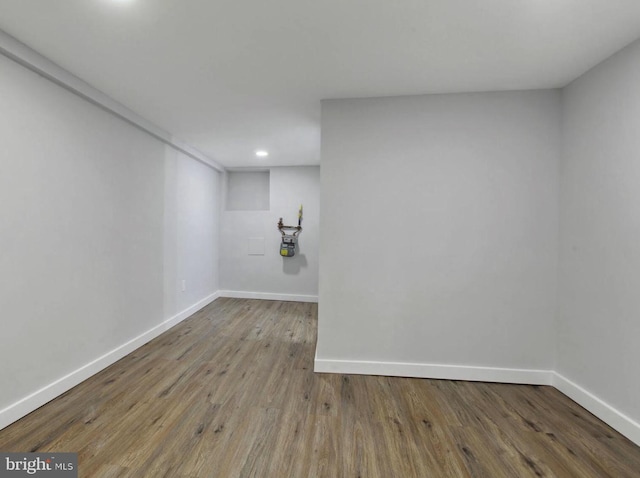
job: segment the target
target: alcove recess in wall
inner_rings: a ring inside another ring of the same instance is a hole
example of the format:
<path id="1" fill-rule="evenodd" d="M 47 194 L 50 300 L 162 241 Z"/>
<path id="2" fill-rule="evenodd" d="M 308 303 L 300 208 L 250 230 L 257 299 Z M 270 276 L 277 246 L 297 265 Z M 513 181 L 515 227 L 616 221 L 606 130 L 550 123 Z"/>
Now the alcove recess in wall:
<path id="1" fill-rule="evenodd" d="M 226 211 L 268 211 L 270 208 L 270 171 L 253 171 L 229 171 L 227 174 L 227 184 Z"/>

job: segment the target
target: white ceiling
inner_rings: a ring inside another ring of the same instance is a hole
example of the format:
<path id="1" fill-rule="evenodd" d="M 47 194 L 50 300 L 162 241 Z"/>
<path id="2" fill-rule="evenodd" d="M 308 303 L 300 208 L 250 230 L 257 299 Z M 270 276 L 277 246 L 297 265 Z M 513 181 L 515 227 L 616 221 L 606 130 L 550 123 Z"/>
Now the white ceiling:
<path id="1" fill-rule="evenodd" d="M 640 36 L 640 0 L 0 0 L 0 28 L 148 119 L 227 167 L 278 165 L 318 164 L 320 157 L 320 100 L 324 98 L 385 96 L 430 93 L 550 88 L 563 86 Z M 254 150 L 263 148 L 271 152 L 267 160 L 254 157 Z"/>

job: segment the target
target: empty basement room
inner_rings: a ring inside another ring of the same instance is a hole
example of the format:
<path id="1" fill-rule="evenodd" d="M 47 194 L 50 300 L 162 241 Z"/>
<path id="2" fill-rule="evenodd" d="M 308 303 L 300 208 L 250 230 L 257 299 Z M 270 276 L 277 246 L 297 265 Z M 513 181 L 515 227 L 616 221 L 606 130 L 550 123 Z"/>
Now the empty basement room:
<path id="1" fill-rule="evenodd" d="M 223 1 L 219 0 L 0 0 L 0 476 L 223 478 L 344 477 L 640 477 L 640 12 L 638 0 L 322 0 Z"/>

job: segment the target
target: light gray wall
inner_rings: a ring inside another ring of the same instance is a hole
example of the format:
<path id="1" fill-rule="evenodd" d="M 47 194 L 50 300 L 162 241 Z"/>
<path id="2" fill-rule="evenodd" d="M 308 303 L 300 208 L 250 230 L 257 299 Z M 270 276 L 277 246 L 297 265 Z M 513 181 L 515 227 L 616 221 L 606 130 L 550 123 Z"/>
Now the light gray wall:
<path id="1" fill-rule="evenodd" d="M 0 57 L 0 309 L 2 329 L 0 336 L 0 410 L 141 334 L 218 289 L 216 268 L 218 188 L 217 173 L 174 151 L 148 135 L 1 56 Z M 184 277 L 191 287 L 184 293 L 176 291 L 175 285 Z"/>
<path id="2" fill-rule="evenodd" d="M 165 318 L 169 318 L 215 292 L 219 290 L 219 237 L 221 181 L 222 175 L 213 169 L 167 146 L 165 162 L 165 225 L 164 244 Z"/>
<path id="3" fill-rule="evenodd" d="M 270 211 L 226 211 L 222 212 L 220 266 L 221 290 L 292 295 L 318 296 L 318 263 L 320 176 L 319 167 L 302 167 L 279 167 L 270 169 Z M 279 248 L 281 237 L 277 227 L 278 218 L 282 217 L 286 225 L 297 225 L 297 212 L 301 203 L 304 207 L 303 230 L 299 237 L 299 249 L 293 258 L 284 258 L 279 255 Z M 264 238 L 265 255 L 248 255 L 248 238 Z"/>
<path id="4" fill-rule="evenodd" d="M 566 88 L 563 93 L 563 158 L 561 172 L 561 247 L 557 371 L 640 423 L 640 348 L 637 341 L 640 336 L 640 212 L 640 42 L 636 42 L 589 72 Z"/>
<path id="5" fill-rule="evenodd" d="M 319 359 L 471 365 L 550 370 L 552 366 L 558 244 L 558 175 L 560 104 L 558 91 L 519 92 L 323 101 L 322 109 L 322 134 L 319 340 L 316 354 Z"/>
<path id="6" fill-rule="evenodd" d="M 251 210 L 256 211 L 261 210 L 268 211 L 270 199 L 270 176 L 269 171 L 241 171 L 230 171 L 226 173 L 226 188 L 225 209 L 229 211 L 244 211 Z"/>

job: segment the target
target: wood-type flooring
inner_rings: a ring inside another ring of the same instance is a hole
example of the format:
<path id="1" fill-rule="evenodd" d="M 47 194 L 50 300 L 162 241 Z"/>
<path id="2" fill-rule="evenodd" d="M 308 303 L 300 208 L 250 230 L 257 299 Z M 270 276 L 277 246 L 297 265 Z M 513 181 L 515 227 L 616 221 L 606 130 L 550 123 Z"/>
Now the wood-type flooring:
<path id="1" fill-rule="evenodd" d="M 317 304 L 221 298 L 143 347 L 0 432 L 0 451 L 35 452 L 78 452 L 80 477 L 165 477 L 169 478 L 222 477 L 328 477 L 397 478 L 426 477 L 640 477 L 640 448 L 552 387 L 356 375 L 314 374 L 313 368 L 317 323 Z"/>

